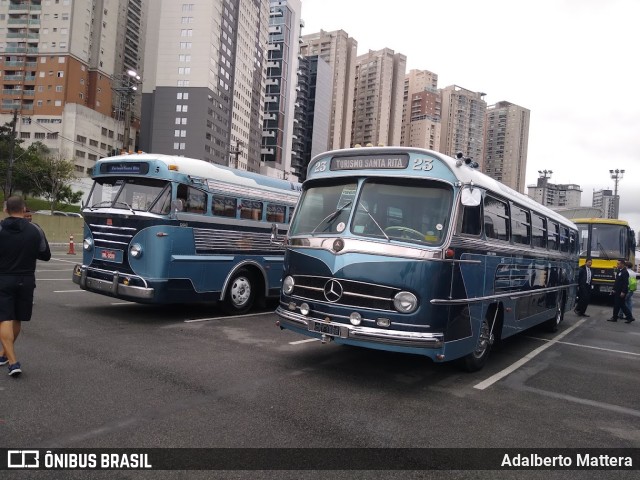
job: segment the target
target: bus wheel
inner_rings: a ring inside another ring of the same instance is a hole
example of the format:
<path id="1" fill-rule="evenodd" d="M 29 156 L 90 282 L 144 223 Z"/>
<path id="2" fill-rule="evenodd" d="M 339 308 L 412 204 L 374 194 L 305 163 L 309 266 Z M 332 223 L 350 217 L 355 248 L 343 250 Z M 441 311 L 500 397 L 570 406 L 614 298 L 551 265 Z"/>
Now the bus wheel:
<path id="1" fill-rule="evenodd" d="M 554 317 L 546 322 L 544 325 L 547 331 L 551 332 L 555 332 L 558 330 L 559 326 L 563 319 L 564 314 L 563 309 L 563 301 L 562 296 L 558 293 L 558 298 L 556 303 L 556 307 Z"/>
<path id="2" fill-rule="evenodd" d="M 245 269 L 240 269 L 231 278 L 223 304 L 223 307 L 226 312 L 232 314 L 243 314 L 247 312 L 252 308 L 256 294 L 255 290 L 256 286 L 253 277 L 249 271 Z"/>
<path id="3" fill-rule="evenodd" d="M 462 367 L 469 372 L 474 372 L 480 370 L 485 364 L 488 358 L 493 340 L 493 335 L 488 320 L 485 318 L 482 323 L 479 334 L 478 343 L 474 351 L 462 358 Z"/>

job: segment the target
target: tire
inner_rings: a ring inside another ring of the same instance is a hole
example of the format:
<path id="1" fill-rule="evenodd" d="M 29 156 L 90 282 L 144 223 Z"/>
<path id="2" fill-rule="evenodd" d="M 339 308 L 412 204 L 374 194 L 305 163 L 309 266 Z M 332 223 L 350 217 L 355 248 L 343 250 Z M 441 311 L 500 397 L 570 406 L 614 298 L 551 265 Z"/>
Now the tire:
<path id="1" fill-rule="evenodd" d="M 563 301 L 562 294 L 558 292 L 558 298 L 556 304 L 555 312 L 554 317 L 547 321 L 543 324 L 545 329 L 549 332 L 553 333 L 558 331 L 560 323 L 562 322 L 564 316 L 563 305 Z"/>
<path id="2" fill-rule="evenodd" d="M 247 270 L 242 268 L 235 272 L 232 276 L 227 289 L 223 303 L 223 309 L 230 314 L 243 314 L 248 312 L 253 306 L 256 296 L 256 283 L 252 274 Z"/>
<path id="3" fill-rule="evenodd" d="M 478 339 L 478 343 L 475 350 L 471 353 L 461 358 L 461 365 L 464 370 L 468 372 L 475 372 L 483 368 L 487 361 L 493 341 L 493 335 L 488 320 L 485 318 L 482 323 Z"/>

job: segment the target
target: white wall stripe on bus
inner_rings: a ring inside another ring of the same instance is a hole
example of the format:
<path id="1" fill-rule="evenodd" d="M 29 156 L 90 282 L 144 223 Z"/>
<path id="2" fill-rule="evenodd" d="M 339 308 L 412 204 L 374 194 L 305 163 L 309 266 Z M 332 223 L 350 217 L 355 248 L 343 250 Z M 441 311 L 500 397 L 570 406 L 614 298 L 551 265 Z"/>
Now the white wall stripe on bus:
<path id="1" fill-rule="evenodd" d="M 563 332 L 553 339 L 529 353 L 515 363 L 474 386 L 475 389 L 483 390 L 487 388 L 511 373 L 529 361 L 542 352 L 560 341 L 560 340 L 587 321 L 583 319 Z"/>

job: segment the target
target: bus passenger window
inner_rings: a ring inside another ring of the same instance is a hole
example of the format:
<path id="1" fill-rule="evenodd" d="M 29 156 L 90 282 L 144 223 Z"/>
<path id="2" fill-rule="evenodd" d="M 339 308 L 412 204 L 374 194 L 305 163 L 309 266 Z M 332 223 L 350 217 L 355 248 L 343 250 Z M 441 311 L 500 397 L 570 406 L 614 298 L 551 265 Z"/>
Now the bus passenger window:
<path id="1" fill-rule="evenodd" d="M 549 222 L 548 241 L 548 248 L 551 250 L 558 250 L 559 246 L 559 225 L 554 222 Z"/>
<path id="2" fill-rule="evenodd" d="M 263 206 L 262 202 L 247 200 L 241 200 L 241 206 L 240 208 L 241 218 L 245 219 L 256 220 L 262 220 Z"/>
<path id="3" fill-rule="evenodd" d="M 565 227 L 561 227 L 560 232 L 560 251 L 565 252 L 569 252 L 570 250 L 569 233 L 569 229 Z"/>
<path id="4" fill-rule="evenodd" d="M 179 185 L 178 188 L 177 198 L 183 202 L 183 211 L 189 213 L 203 214 L 206 212 L 207 200 L 206 193 L 200 190 L 184 185 Z"/>
<path id="5" fill-rule="evenodd" d="M 532 217 L 532 243 L 534 247 L 546 248 L 547 244 L 547 236 L 546 219 L 534 214 Z"/>
<path id="6" fill-rule="evenodd" d="M 462 206 L 462 218 L 461 225 L 459 230 L 461 234 L 479 236 L 481 232 L 481 223 L 480 216 L 481 212 L 481 208 L 478 204 L 478 206 Z"/>
<path id="7" fill-rule="evenodd" d="M 235 198 L 227 197 L 214 197 L 212 202 L 213 206 L 213 215 L 217 216 L 221 216 L 233 218 L 236 218 L 237 206 L 237 202 Z"/>
<path id="8" fill-rule="evenodd" d="M 484 202 L 484 207 L 485 217 L 484 221 L 485 227 L 485 234 L 487 238 L 492 238 L 505 241 L 509 241 L 509 222 L 508 207 L 506 203 L 486 195 Z"/>
<path id="9" fill-rule="evenodd" d="M 269 222 L 283 223 L 285 219 L 286 206 L 280 205 L 268 204 L 267 209 L 267 213 L 266 220 Z"/>
<path id="10" fill-rule="evenodd" d="M 511 212 L 511 229 L 513 242 L 526 245 L 530 245 L 531 231 L 530 216 L 529 212 L 517 206 L 512 205 Z"/>

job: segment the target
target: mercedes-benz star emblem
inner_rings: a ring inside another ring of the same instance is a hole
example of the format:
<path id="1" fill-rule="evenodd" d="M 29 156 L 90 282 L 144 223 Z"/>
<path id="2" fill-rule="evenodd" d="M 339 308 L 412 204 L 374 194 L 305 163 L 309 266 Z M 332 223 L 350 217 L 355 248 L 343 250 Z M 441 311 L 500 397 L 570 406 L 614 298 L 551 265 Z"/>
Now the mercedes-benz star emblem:
<path id="1" fill-rule="evenodd" d="M 332 280 L 327 281 L 324 287 L 324 295 L 328 302 L 336 302 L 340 300 L 343 294 L 343 288 L 341 284 L 335 279 L 330 279 Z"/>

